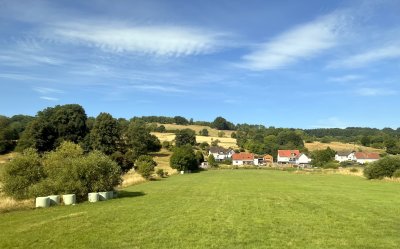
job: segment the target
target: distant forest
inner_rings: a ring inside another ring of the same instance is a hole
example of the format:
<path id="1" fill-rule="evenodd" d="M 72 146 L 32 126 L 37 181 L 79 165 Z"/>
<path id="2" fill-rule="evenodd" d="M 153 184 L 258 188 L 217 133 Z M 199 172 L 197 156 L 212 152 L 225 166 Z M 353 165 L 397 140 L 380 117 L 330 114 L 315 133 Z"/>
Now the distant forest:
<path id="1" fill-rule="evenodd" d="M 278 149 L 299 149 L 304 152 L 308 152 L 303 144 L 318 141 L 325 143 L 329 143 L 334 141 L 358 144 L 386 150 L 387 154 L 400 154 L 400 128 L 395 129 L 387 128 L 382 129 L 359 127 L 349 127 L 344 129 L 336 128 L 302 129 L 267 127 L 263 125 L 244 124 L 234 124 L 219 116 L 212 121 L 196 121 L 180 116 L 171 117 L 161 116 L 152 116 L 134 117 L 129 120 L 122 118 L 115 118 L 107 113 L 102 113 L 97 117 L 87 117 L 84 108 L 76 104 L 59 105 L 39 111 L 36 116 L 18 115 L 10 117 L 0 116 L 0 153 L 3 154 L 14 150 L 21 151 L 26 148 L 32 147 L 40 151 L 49 151 L 55 148 L 63 141 L 71 141 L 80 144 L 85 150 L 100 149 L 107 154 L 113 154 L 116 150 L 126 154 L 126 146 L 135 146 L 135 136 L 142 131 L 146 130 L 146 134 L 150 132 L 178 132 L 174 130 L 166 130 L 163 124 L 195 125 L 207 126 L 219 130 L 233 130 L 232 137 L 237 139 L 237 143 L 240 148 L 254 153 L 261 154 L 269 153 L 275 156 Z M 142 150 L 153 150 L 152 146 L 158 147 L 161 143 L 154 136 L 146 135 L 143 139 L 147 139 L 149 148 L 142 148 Z M 106 148 L 101 144 L 111 144 Z M 130 136 L 131 140 L 125 139 Z"/>

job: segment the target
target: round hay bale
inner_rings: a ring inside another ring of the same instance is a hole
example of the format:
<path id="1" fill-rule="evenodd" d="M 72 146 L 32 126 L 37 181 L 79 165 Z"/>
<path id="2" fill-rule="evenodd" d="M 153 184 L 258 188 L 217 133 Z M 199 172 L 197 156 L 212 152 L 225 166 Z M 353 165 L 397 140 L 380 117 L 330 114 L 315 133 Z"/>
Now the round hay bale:
<path id="1" fill-rule="evenodd" d="M 88 201 L 91 202 L 98 202 L 99 200 L 99 194 L 97 193 L 88 193 Z"/>
<path id="2" fill-rule="evenodd" d="M 35 203 L 36 208 L 42 207 L 40 208 L 46 208 L 50 206 L 50 198 L 48 197 L 37 197 Z"/>
<path id="3" fill-rule="evenodd" d="M 75 205 L 76 203 L 76 195 L 74 194 L 68 194 L 61 196 L 64 198 L 62 198 L 65 205 Z"/>
<path id="4" fill-rule="evenodd" d="M 60 203 L 60 196 L 58 195 L 52 195 L 48 196 L 50 201 L 50 205 L 59 205 Z"/>
<path id="5" fill-rule="evenodd" d="M 99 194 L 99 200 L 102 201 L 108 200 L 108 194 L 107 193 L 109 192 L 101 192 L 97 193 Z"/>

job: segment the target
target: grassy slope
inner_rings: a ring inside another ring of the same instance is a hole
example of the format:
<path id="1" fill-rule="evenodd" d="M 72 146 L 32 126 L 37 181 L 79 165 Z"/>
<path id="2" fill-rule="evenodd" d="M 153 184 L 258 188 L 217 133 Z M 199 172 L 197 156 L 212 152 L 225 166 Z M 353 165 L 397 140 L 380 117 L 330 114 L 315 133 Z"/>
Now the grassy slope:
<path id="1" fill-rule="evenodd" d="M 64 206 L 47 209 L 12 212 L 0 215 L 0 248 L 20 247 L 25 248 L 52 246 L 60 248 L 252 248 L 397 248 L 400 243 L 400 201 L 399 197 L 400 187 L 398 183 L 368 181 L 358 177 L 337 175 L 298 175 L 285 172 L 261 170 L 219 170 L 187 175 L 179 175 L 165 180 L 141 184 L 126 189 L 122 198 L 94 204 L 85 203 L 74 206 Z"/>

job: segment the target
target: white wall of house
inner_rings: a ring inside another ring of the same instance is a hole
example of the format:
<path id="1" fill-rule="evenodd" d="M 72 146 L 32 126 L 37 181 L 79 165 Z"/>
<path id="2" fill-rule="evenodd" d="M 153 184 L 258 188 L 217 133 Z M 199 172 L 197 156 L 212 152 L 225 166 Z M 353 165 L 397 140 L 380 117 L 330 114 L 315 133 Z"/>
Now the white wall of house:
<path id="1" fill-rule="evenodd" d="M 357 162 L 361 164 L 370 163 L 377 161 L 379 159 L 356 159 L 356 163 Z"/>
<path id="2" fill-rule="evenodd" d="M 311 161 L 312 160 L 305 155 L 306 154 L 301 154 L 301 156 L 300 157 L 296 159 L 296 164 L 309 164 Z"/>
<path id="3" fill-rule="evenodd" d="M 243 160 L 233 160 L 232 163 L 234 165 L 243 165 Z"/>
<path id="4" fill-rule="evenodd" d="M 355 155 L 355 153 L 353 152 L 348 155 L 348 160 L 356 161 L 354 160 L 356 160 Z"/>
<path id="5" fill-rule="evenodd" d="M 209 152 L 209 156 L 211 153 L 214 157 L 216 161 L 222 161 L 226 159 L 230 159 L 234 153 L 234 151 L 232 150 L 227 153 L 226 154 L 222 153 L 221 154 L 217 153 L 213 153 Z"/>
<path id="6" fill-rule="evenodd" d="M 255 160 L 233 160 L 232 163 L 234 165 L 253 165 L 255 162 Z"/>
<path id="7" fill-rule="evenodd" d="M 348 161 L 349 160 L 348 156 L 340 156 L 336 154 L 335 156 L 335 160 L 339 162 Z"/>
<path id="8" fill-rule="evenodd" d="M 278 153 L 277 162 L 280 163 L 289 163 L 289 159 L 291 158 L 287 157 L 280 157 Z"/>

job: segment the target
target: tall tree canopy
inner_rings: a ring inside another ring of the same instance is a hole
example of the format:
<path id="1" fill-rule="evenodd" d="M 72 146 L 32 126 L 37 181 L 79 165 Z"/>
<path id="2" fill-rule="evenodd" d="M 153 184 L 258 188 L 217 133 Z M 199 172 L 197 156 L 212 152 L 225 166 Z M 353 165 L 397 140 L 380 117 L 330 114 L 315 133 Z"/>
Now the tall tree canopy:
<path id="1" fill-rule="evenodd" d="M 158 138 L 150 133 L 147 127 L 146 128 L 146 123 L 140 120 L 130 122 L 126 135 L 126 142 L 128 147 L 133 153 L 136 158 L 141 155 L 144 155 L 150 152 L 159 151 L 161 148 L 161 144 Z"/>
<path id="2" fill-rule="evenodd" d="M 71 141 L 77 143 L 83 139 L 88 131 L 86 125 L 87 116 L 84 110 L 80 105 L 74 104 L 69 104 L 67 105 L 58 105 L 54 107 L 50 107 L 38 112 L 34 121 L 30 123 L 19 141 L 19 148 L 24 149 L 28 147 L 33 147 L 40 152 L 53 150 L 55 148 L 64 141 Z"/>
<path id="3" fill-rule="evenodd" d="M 110 114 L 106 113 L 100 113 L 96 118 L 94 123 L 93 128 L 90 133 L 90 137 L 91 145 L 93 149 L 101 151 L 107 155 L 111 155 L 113 153 L 118 150 L 118 146 L 120 141 L 121 133 L 121 129 L 117 120 L 113 118 Z"/>

